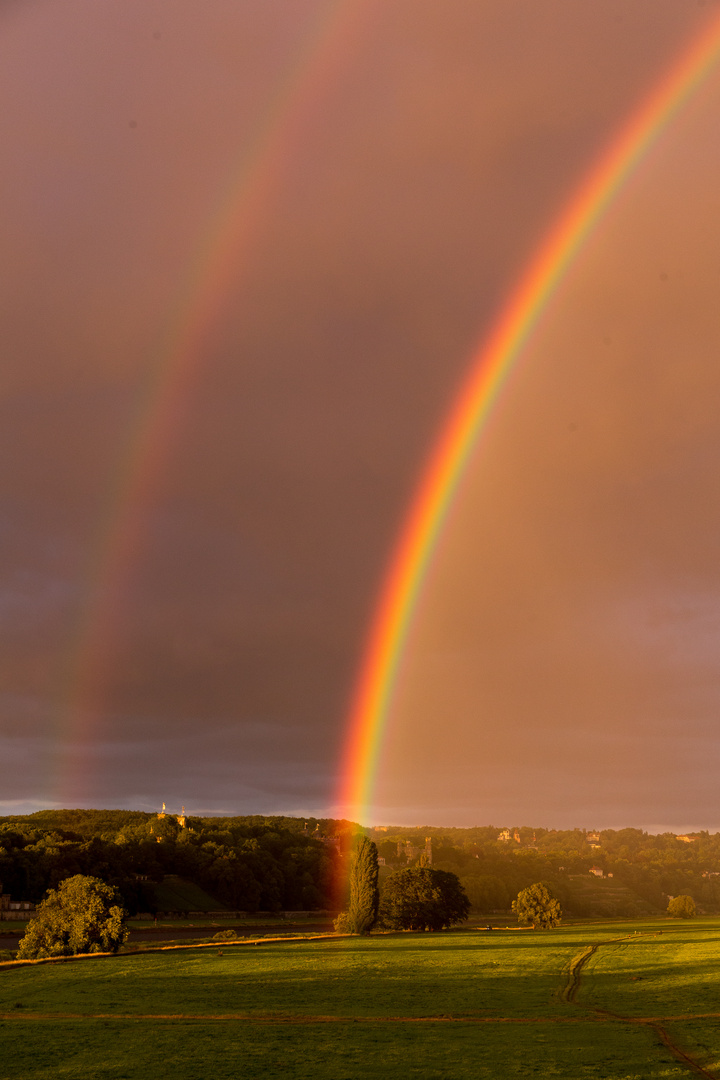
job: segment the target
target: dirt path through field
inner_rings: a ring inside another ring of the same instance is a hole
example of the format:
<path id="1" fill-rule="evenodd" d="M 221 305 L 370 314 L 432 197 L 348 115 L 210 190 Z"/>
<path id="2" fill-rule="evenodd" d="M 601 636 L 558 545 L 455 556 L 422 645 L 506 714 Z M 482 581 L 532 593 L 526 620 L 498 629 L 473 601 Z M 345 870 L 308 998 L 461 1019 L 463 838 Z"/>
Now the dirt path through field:
<path id="1" fill-rule="evenodd" d="M 560 995 L 562 1000 L 570 1005 L 575 1003 L 577 993 L 579 989 L 581 973 L 583 968 L 598 949 L 601 943 L 596 943 L 586 949 L 571 960 L 566 984 L 561 990 Z M 614 939 L 614 941 L 619 941 L 624 939 Z"/>
<path id="2" fill-rule="evenodd" d="M 566 1016 L 525 1018 L 521 1017 L 477 1017 L 442 1015 L 418 1016 L 352 1016 L 330 1015 L 290 1015 L 231 1013 L 211 1014 L 207 1013 L 187 1014 L 183 1013 L 145 1014 L 44 1012 L 40 1013 L 23 1010 L 0 1013 L 0 1022 L 15 1021 L 82 1021 L 86 1020 L 151 1021 L 226 1021 L 276 1025 L 297 1024 L 369 1024 L 384 1023 L 411 1024 L 442 1023 L 482 1025 L 572 1025 L 621 1021 L 660 1028 L 660 1020 L 666 1023 L 676 1020 L 688 1020 L 720 1018 L 720 1013 L 661 1018 L 626 1018 L 609 1013 L 594 1017 Z"/>
<path id="3" fill-rule="evenodd" d="M 327 1024 L 382 1023 L 421 1024 L 425 1023 L 486 1024 L 559 1024 L 602 1023 L 603 1018 L 561 1017 L 521 1018 L 515 1017 L 470 1017 L 443 1015 L 431 1016 L 355 1016 L 325 1015 L 289 1015 L 233 1013 L 213 1014 L 202 1013 L 194 1014 L 153 1014 L 83 1013 L 49 1012 L 39 1013 L 21 1010 L 10 1012 L 0 1013 L 0 1021 L 95 1020 L 115 1020 L 142 1021 L 151 1020 L 166 1021 L 170 1020 L 225 1021 L 270 1024 Z"/>
<path id="4" fill-rule="evenodd" d="M 707 1013 L 703 1017 L 693 1016 L 657 1018 L 627 1017 L 599 1007 L 589 1006 L 598 1017 L 652 1028 L 662 1042 L 678 1061 L 685 1065 L 696 1075 L 704 1077 L 708 1080 L 719 1080 L 716 1076 L 705 1069 L 687 1053 L 675 1044 L 663 1024 L 676 1020 L 687 1020 L 708 1018 Z M 573 958 L 568 969 L 566 982 L 560 993 L 561 999 L 568 1004 L 577 1004 L 577 995 L 580 988 L 582 971 L 599 948 L 630 939 L 637 940 L 639 935 L 636 934 L 593 944 Z"/>

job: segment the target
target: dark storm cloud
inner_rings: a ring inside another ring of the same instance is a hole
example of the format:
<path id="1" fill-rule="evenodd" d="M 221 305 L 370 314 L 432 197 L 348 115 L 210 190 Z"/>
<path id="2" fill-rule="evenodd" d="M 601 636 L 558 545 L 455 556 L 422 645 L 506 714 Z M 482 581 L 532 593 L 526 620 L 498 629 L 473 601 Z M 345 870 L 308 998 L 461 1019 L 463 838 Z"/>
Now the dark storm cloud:
<path id="1" fill-rule="evenodd" d="M 13 6 L 0 47 L 3 158 L 0 170 L 2 368 L 0 438 L 3 577 L 0 594 L 4 806 L 52 803 L 66 795 L 82 803 L 152 806 L 165 797 L 195 809 L 320 812 L 332 803 L 347 702 L 385 562 L 425 455 L 479 337 L 546 225 L 610 133 L 709 13 L 686 3 L 607 0 L 600 8 L 575 0 L 443 3 L 393 0 L 367 9 L 329 84 L 318 87 L 281 162 L 216 321 L 200 345 L 193 392 L 177 422 L 169 461 L 153 492 L 103 651 L 100 713 L 86 726 L 73 667 L 134 436 L 183 291 L 228 184 L 277 113 L 276 98 L 325 9 L 313 3 L 210 2 L 69 0 Z M 589 469 L 615 476 L 639 455 L 632 427 L 608 407 L 619 435 L 611 451 L 574 410 L 586 453 L 567 484 L 576 492 Z M 527 531 L 545 527 L 530 485 L 526 501 L 509 509 L 498 545 L 515 552 Z M 611 624 L 641 625 L 647 609 L 622 587 L 606 607 Z M 437 617 L 445 651 L 464 648 L 465 611 Z M 412 785 L 399 778 L 396 821 L 426 818 Z M 505 627 L 494 646 L 498 671 L 531 641 Z M 568 626 L 558 609 L 542 631 L 549 650 L 563 654 Z M 703 444 L 694 413 L 685 487 L 692 485 L 692 455 L 714 454 L 712 437 Z M 503 629 L 506 595 L 485 581 L 479 592 Z M 464 693 L 508 702 L 500 680 L 489 676 L 480 690 L 471 678 Z M 591 564 L 568 573 L 569 559 L 552 571 L 581 593 Z M 691 585 L 671 603 L 692 605 L 705 592 Z M 510 438 L 501 447 L 508 470 L 522 452 Z M 600 563 L 632 538 L 596 546 Z M 424 796 L 429 815 L 447 805 L 428 788 Z M 601 745 L 605 756 L 626 745 L 618 732 Z M 588 370 L 588 392 L 613 396 Z M 649 522 L 662 498 L 661 485 L 646 503 Z M 533 605 L 519 577 L 517 604 Z M 658 642 L 649 669 L 669 651 Z M 497 747 L 498 776 L 510 764 Z M 467 800 L 456 806 L 458 822 L 469 814 Z M 624 760 L 636 760 L 632 732 Z M 530 406 L 518 423 L 532 429 Z"/>

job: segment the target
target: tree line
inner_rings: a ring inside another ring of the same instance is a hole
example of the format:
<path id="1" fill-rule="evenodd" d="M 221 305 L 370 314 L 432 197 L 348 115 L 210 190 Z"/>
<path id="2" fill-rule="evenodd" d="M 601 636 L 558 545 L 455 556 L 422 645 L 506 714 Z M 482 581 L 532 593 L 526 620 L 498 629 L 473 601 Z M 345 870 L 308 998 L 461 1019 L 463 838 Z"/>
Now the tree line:
<path id="1" fill-rule="evenodd" d="M 381 880 L 394 872 L 419 867 L 425 858 L 425 837 L 432 839 L 432 869 L 453 873 L 458 877 L 475 913 L 508 912 L 519 892 L 537 882 L 548 882 L 566 911 L 574 915 L 637 915 L 666 911 L 669 896 L 690 895 L 701 911 L 720 912 L 720 834 L 701 832 L 683 840 L 670 833 L 653 835 L 637 829 L 607 830 L 552 830 L 522 826 L 505 830 L 492 826 L 464 829 L 439 828 L 370 830 L 347 821 L 273 816 L 186 818 L 184 829 L 174 817 L 134 811 L 66 810 L 0 818 L 0 882 L 14 899 L 38 902 L 49 888 L 78 873 L 100 878 L 118 889 L 125 907 L 132 914 L 157 910 L 155 888 L 166 875 L 177 875 L 202 887 L 222 908 L 251 911 L 338 909 L 345 900 L 336 891 L 343 876 L 340 853 L 329 840 L 335 836 L 366 835 L 377 843 Z M 606 900 L 578 887 L 594 865 L 626 891 Z M 415 851 L 408 857 L 408 843 Z"/>
<path id="2" fill-rule="evenodd" d="M 468 829 L 433 828 L 375 831 L 371 832 L 388 871 L 408 865 L 408 858 L 402 853 L 407 843 L 424 846 L 426 836 L 432 838 L 433 866 L 457 873 L 476 912 L 507 911 L 519 892 L 537 881 L 549 881 L 565 909 L 577 916 L 635 916 L 666 911 L 669 896 L 691 895 L 700 909 L 708 913 L 720 913 L 720 834 L 703 831 L 682 839 L 671 833 L 653 835 L 639 829 L 603 830 L 552 830 L 528 827 L 501 828 L 491 826 Z M 603 874 L 606 899 L 601 888 L 594 897 L 578 886 L 582 879 L 590 880 L 591 866 Z M 613 885 L 623 887 L 611 896 L 609 877 Z M 504 831 L 510 839 L 498 839 Z"/>

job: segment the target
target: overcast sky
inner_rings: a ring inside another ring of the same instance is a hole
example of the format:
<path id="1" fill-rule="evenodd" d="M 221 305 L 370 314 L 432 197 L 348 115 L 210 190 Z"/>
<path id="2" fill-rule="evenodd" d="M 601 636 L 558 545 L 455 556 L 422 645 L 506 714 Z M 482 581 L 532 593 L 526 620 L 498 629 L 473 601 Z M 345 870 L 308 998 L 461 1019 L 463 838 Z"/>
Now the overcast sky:
<path id="1" fill-rule="evenodd" d="M 387 562 L 421 470 L 475 351 L 547 228 L 623 121 L 719 9 L 717 0 L 381 0 L 22 0 L 0 9 L 0 334 L 0 814 L 56 806 L 186 807 L 189 813 L 319 813 L 332 809 L 350 696 Z M 419 604 L 390 712 L 372 814 L 374 822 L 720 829 L 715 790 L 720 757 L 720 168 L 720 72 L 714 72 L 649 153 L 584 248 L 513 373 L 468 466 Z"/>

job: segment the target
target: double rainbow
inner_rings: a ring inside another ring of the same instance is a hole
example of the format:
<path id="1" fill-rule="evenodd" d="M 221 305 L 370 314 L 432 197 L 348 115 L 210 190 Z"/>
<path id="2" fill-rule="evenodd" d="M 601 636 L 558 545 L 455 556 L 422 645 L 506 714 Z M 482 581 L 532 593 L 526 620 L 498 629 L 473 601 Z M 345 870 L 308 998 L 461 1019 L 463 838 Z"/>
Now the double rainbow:
<path id="1" fill-rule="evenodd" d="M 263 219 L 306 116 L 338 74 L 361 29 L 369 19 L 370 0 L 327 0 L 318 13 L 258 127 L 255 143 L 244 152 L 218 204 L 160 345 L 115 482 L 110 488 L 88 573 L 88 599 L 66 662 L 65 715 L 58 720 L 65 737 L 66 759 L 58 763 L 57 795 L 62 802 L 82 799 L 84 779 L 90 771 L 81 750 L 96 730 L 101 714 L 122 596 L 146 524 L 147 514 L 178 431 L 202 353 L 202 344 L 238 271 L 242 254 L 253 246 L 255 225 Z M 630 119 L 587 176 L 531 260 L 487 340 L 472 356 L 468 375 L 427 462 L 389 564 L 351 704 L 336 804 L 342 816 L 364 818 L 370 802 L 377 762 L 400 659 L 425 575 L 466 465 L 503 384 L 543 311 L 587 236 L 644 154 L 713 67 L 720 53 L 720 17 L 710 21 Z"/>
<path id="2" fill-rule="evenodd" d="M 618 192 L 660 134 L 704 80 L 720 57 L 720 18 L 714 18 L 680 56 L 607 147 L 561 213 L 531 259 L 487 339 L 474 354 L 467 376 L 428 460 L 400 534 L 383 583 L 351 705 L 336 812 L 355 820 L 367 820 L 379 755 L 402 654 L 419 595 L 440 534 L 471 455 L 501 389 L 542 314 L 584 242 Z"/>

